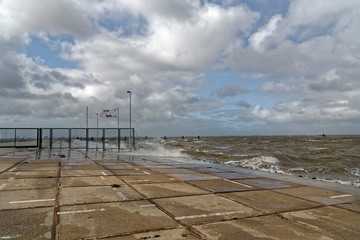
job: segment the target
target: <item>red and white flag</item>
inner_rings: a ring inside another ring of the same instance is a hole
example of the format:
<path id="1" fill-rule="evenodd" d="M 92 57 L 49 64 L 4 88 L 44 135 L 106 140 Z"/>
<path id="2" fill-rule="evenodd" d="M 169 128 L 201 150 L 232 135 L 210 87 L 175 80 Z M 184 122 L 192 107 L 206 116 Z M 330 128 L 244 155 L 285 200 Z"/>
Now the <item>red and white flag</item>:
<path id="1" fill-rule="evenodd" d="M 100 117 L 110 118 L 113 117 L 117 117 L 117 109 L 112 109 L 108 110 L 104 110 L 100 113 Z"/>

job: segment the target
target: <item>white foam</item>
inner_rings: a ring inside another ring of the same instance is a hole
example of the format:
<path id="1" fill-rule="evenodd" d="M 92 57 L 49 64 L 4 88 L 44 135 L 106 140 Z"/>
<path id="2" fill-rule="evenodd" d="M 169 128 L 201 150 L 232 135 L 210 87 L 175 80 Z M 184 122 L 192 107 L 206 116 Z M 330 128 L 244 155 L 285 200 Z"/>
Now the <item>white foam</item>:
<path id="1" fill-rule="evenodd" d="M 304 171 L 306 170 L 302 167 L 299 167 L 295 168 L 291 168 L 290 171 Z"/>
<path id="2" fill-rule="evenodd" d="M 133 155 L 143 155 L 157 157 L 174 157 L 178 158 L 182 157 L 186 157 L 188 156 L 180 152 L 184 149 L 178 148 L 169 148 L 164 145 L 165 141 L 162 139 L 155 138 L 150 140 L 144 141 L 138 141 L 137 144 L 137 151 L 135 151 L 128 154 Z"/>
<path id="3" fill-rule="evenodd" d="M 234 165 L 243 167 L 248 168 L 265 171 L 272 172 L 282 172 L 277 165 L 277 163 L 280 161 L 276 158 L 271 156 L 257 156 L 259 157 L 255 157 L 241 160 L 233 160 L 225 162 L 226 165 Z"/>
<path id="4" fill-rule="evenodd" d="M 351 170 L 350 168 L 350 172 L 352 175 L 359 176 L 360 176 L 360 168 L 352 168 Z"/>
<path id="5" fill-rule="evenodd" d="M 360 187 L 360 180 L 347 180 L 349 181 L 341 180 L 332 180 L 320 178 L 316 179 L 319 180 L 324 181 L 326 182 L 337 183 L 345 185 L 351 185 L 356 187 Z"/>

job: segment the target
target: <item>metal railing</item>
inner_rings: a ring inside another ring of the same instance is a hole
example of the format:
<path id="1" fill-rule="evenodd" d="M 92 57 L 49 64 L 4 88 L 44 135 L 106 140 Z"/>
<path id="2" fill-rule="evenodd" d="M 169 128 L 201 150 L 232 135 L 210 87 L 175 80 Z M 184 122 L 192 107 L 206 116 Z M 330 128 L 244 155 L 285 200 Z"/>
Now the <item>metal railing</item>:
<path id="1" fill-rule="evenodd" d="M 0 128 L 0 148 L 48 148 L 67 148 L 90 149 L 135 149 L 135 128 L 121 128 Z"/>

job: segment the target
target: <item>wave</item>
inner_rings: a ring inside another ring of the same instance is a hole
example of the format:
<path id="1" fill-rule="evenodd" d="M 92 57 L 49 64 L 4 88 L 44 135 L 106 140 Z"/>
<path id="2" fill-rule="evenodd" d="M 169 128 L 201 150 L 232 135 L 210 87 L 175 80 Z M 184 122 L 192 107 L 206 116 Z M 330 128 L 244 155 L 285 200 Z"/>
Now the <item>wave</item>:
<path id="1" fill-rule="evenodd" d="M 348 142 L 344 143 L 344 138 L 339 137 L 339 143 L 332 145 L 330 137 L 318 139 L 311 139 L 304 137 L 293 137 L 290 139 L 286 137 L 233 137 L 229 138 L 225 137 L 205 137 L 200 140 L 196 138 L 190 138 L 186 139 L 176 138 L 165 139 L 159 138 L 143 140 L 137 141 L 137 151 L 130 154 L 164 157 L 192 159 L 209 162 L 212 162 L 264 171 L 296 176 L 301 176 L 307 178 L 322 179 L 348 185 L 359 186 L 360 167 L 358 169 L 358 154 L 359 156 L 357 141 Z M 345 156 L 343 149 L 347 149 Z"/>
<path id="2" fill-rule="evenodd" d="M 187 158 L 186 154 L 183 154 L 180 148 L 170 148 L 165 145 L 165 143 L 177 143 L 177 141 L 172 141 L 168 142 L 163 139 L 157 138 L 155 139 L 148 140 L 142 141 L 137 143 L 137 147 L 136 151 L 129 153 L 132 155 L 142 155 L 160 157 L 166 158 L 167 157 L 174 158 L 172 157 L 181 158 Z"/>
<path id="3" fill-rule="evenodd" d="M 350 175 L 351 174 L 355 176 L 356 176 L 360 177 L 360 168 L 354 168 L 350 169 L 349 173 L 350 171 Z"/>

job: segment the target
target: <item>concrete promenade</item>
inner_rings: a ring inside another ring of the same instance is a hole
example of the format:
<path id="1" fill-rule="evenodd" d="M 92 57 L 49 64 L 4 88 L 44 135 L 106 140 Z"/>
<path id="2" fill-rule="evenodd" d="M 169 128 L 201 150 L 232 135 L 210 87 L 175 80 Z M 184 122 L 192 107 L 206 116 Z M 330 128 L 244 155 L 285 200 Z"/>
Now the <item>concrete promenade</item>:
<path id="1" fill-rule="evenodd" d="M 131 156 L 117 152 L 88 150 L 46 149 L 0 149 L 0 239 L 58 239 L 62 240 L 81 239 L 110 239 L 114 240 L 149 239 L 161 240 L 198 239 L 240 240 L 245 239 L 319 239 L 324 240 L 333 239 L 360 240 L 360 189 L 336 184 L 323 184 L 317 181 L 266 173 L 228 166 L 176 158 L 160 158 L 145 156 Z"/>

